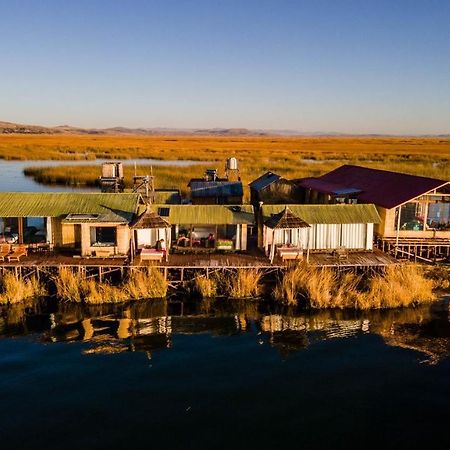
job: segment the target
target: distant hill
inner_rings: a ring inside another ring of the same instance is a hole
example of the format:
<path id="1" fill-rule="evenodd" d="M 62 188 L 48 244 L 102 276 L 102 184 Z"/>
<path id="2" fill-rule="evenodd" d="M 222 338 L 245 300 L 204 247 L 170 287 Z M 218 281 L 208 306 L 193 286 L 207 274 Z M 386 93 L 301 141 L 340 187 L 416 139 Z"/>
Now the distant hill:
<path id="1" fill-rule="evenodd" d="M 85 128 L 66 125 L 51 127 L 13 123 L 4 121 L 0 121 L 0 134 L 46 134 L 50 135 L 63 134 L 86 135 L 126 135 L 145 136 L 178 135 L 229 136 L 332 136 L 364 136 L 371 137 L 394 136 L 385 134 L 358 134 L 316 131 L 312 132 L 303 132 L 296 130 L 282 129 L 284 130 L 273 130 L 238 128 L 201 128 L 195 129 L 154 127 L 156 128 L 129 128 L 120 126 L 107 128 Z M 433 135 L 420 135 L 420 137 L 427 137 L 450 138 L 450 133 Z"/>
<path id="2" fill-rule="evenodd" d="M 241 128 L 186 129 L 172 128 L 129 128 L 120 126 L 102 129 L 98 128 L 85 128 L 66 125 L 51 127 L 47 127 L 35 125 L 22 124 L 0 121 L 0 134 L 68 134 L 105 135 L 198 135 L 208 135 L 229 136 L 250 135 L 248 136 L 260 135 L 279 134 L 277 133 L 271 133 L 261 130 L 252 130 Z"/>

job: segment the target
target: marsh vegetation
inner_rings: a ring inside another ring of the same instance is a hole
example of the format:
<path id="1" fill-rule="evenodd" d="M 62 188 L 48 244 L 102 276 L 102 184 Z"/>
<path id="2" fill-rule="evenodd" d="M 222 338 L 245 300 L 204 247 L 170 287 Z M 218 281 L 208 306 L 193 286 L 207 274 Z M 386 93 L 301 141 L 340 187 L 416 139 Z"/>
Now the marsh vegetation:
<path id="1" fill-rule="evenodd" d="M 100 137 L 86 136 L 0 136 L 0 159 L 25 159 L 92 160 L 94 164 L 83 167 L 83 171 L 74 171 L 68 166 L 27 168 L 25 173 L 43 183 L 67 185 L 84 185 L 95 186 L 98 181 L 99 167 L 94 161 L 99 158 L 127 160 L 137 160 L 144 158 L 167 160 L 181 160 L 208 161 L 207 166 L 215 166 L 221 171 L 226 157 L 235 156 L 239 160 L 240 174 L 245 185 L 266 171 L 272 171 L 291 179 L 322 174 L 344 164 L 361 164 L 366 166 L 446 179 L 450 179 L 450 138 L 338 137 L 222 137 L 162 136 L 144 137 L 104 136 Z M 184 191 L 188 180 L 201 174 L 206 165 L 195 165 L 180 169 L 174 166 L 163 166 L 153 167 L 157 188 L 177 188 Z M 130 186 L 134 169 L 131 165 L 125 168 L 126 183 Z M 139 173 L 150 173 L 150 167 L 138 166 Z"/>
<path id="2" fill-rule="evenodd" d="M 411 264 L 405 264 L 386 268 L 385 272 L 369 277 L 348 272 L 341 273 L 325 268 L 321 268 L 305 265 L 300 265 L 290 268 L 279 280 L 274 291 L 274 298 L 278 301 L 291 305 L 303 304 L 312 308 L 371 309 L 395 308 L 412 306 L 433 301 L 435 297 L 433 291 L 435 284 L 432 279 L 426 277 L 422 266 Z"/>

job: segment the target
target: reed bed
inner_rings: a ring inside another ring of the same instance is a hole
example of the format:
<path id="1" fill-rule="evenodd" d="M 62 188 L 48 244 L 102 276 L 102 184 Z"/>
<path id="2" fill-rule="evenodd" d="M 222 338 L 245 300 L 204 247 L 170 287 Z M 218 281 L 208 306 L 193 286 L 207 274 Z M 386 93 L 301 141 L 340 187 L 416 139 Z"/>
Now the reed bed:
<path id="1" fill-rule="evenodd" d="M 21 302 L 27 299 L 41 297 L 47 295 L 47 292 L 44 285 L 35 277 L 31 277 L 27 279 L 19 278 L 14 274 L 10 273 L 6 273 L 0 280 L 0 304 L 13 304 Z"/>
<path id="2" fill-rule="evenodd" d="M 216 279 L 211 277 L 209 278 L 203 275 L 199 275 L 194 278 L 193 283 L 193 291 L 202 298 L 205 299 L 213 298 L 217 295 L 218 285 Z"/>
<path id="3" fill-rule="evenodd" d="M 229 297 L 234 299 L 253 298 L 258 297 L 261 292 L 261 286 L 262 272 L 257 269 L 246 269 L 240 268 L 230 275 L 225 273 L 219 283 L 222 292 Z"/>
<path id="4" fill-rule="evenodd" d="M 132 300 L 163 298 L 167 295 L 168 283 L 161 272 L 154 268 L 150 267 L 143 271 L 133 271 L 129 277 L 120 285 L 116 285 L 106 282 L 99 282 L 93 279 L 87 279 L 81 274 L 73 271 L 67 268 L 61 268 L 58 275 L 54 280 L 56 285 L 57 295 L 61 300 L 71 302 L 83 302 L 91 304 L 110 303 L 119 303 Z"/>
<path id="5" fill-rule="evenodd" d="M 32 167 L 25 169 L 25 174 L 42 183 L 65 185 L 98 185 L 99 169 L 96 158 L 135 160 L 142 158 L 151 158 L 163 160 L 192 160 L 199 163 L 179 170 L 179 166 L 152 166 L 157 188 L 178 188 L 185 194 L 188 180 L 201 175 L 206 166 L 222 170 L 226 157 L 235 156 L 239 161 L 241 178 L 245 185 L 269 169 L 287 178 L 296 178 L 321 175 L 343 164 L 354 164 L 444 179 L 450 179 L 450 138 L 391 138 L 351 137 L 265 137 L 157 136 L 150 137 L 98 136 L 94 137 L 80 136 L 0 136 L 0 158 L 11 159 L 24 159 L 93 160 L 93 165 L 83 166 L 83 170 L 73 171 L 73 166 L 43 167 Z M 132 165 L 126 165 L 124 171 L 126 185 L 131 186 L 134 169 Z M 150 173 L 151 167 L 138 165 L 139 174 Z"/>
<path id="6" fill-rule="evenodd" d="M 30 160 L 42 159 L 65 160 L 94 160 L 98 158 L 113 159 L 131 159 L 150 158 L 167 160 L 172 159 L 187 159 L 201 161 L 212 160 L 221 161 L 230 156 L 236 156 L 242 159 L 260 159 L 264 162 L 275 158 L 288 161 L 303 158 L 320 160 L 329 159 L 346 159 L 350 157 L 364 157 L 370 154 L 372 161 L 403 157 L 406 161 L 419 155 L 433 159 L 450 154 L 450 139 L 446 137 L 380 137 L 348 136 L 330 137 L 294 136 L 290 137 L 274 136 L 123 136 L 53 135 L 6 135 L 0 135 L 0 158 Z"/>
<path id="7" fill-rule="evenodd" d="M 434 300 L 433 287 L 433 281 L 425 277 L 422 268 L 411 263 L 394 267 L 389 267 L 384 274 L 376 275 L 367 280 L 361 276 L 351 273 L 338 274 L 330 269 L 302 265 L 289 269 L 275 287 L 274 294 L 275 299 L 290 305 L 296 305 L 303 302 L 312 308 L 330 308 L 375 309 L 404 307 L 426 303 Z"/>

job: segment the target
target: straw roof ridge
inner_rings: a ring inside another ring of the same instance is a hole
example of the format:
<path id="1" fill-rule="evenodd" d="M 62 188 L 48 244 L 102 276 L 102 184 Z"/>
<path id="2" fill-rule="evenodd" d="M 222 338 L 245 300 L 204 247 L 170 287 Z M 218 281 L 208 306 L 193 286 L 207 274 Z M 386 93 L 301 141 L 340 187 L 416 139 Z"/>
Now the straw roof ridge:
<path id="1" fill-rule="evenodd" d="M 266 226 L 275 229 L 293 229 L 311 227 L 308 223 L 293 213 L 290 209 L 288 205 L 286 205 L 284 210 L 277 214 L 272 214 L 270 218 L 265 222 Z"/>

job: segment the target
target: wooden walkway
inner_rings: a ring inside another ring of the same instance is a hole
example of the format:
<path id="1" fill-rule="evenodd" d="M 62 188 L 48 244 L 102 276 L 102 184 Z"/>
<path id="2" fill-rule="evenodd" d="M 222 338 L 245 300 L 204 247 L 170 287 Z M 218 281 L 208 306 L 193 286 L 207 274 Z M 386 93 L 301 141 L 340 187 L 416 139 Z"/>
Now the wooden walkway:
<path id="1" fill-rule="evenodd" d="M 51 268 L 68 267 L 75 267 L 85 271 L 95 268 L 102 270 L 114 270 L 135 269 L 150 266 L 167 269 L 198 268 L 212 268 L 216 267 L 229 268 L 285 268 L 297 263 L 298 259 L 285 262 L 276 259 L 273 264 L 262 254 L 213 254 L 200 254 L 170 255 L 169 260 L 158 263 L 147 261 L 141 261 L 138 257 L 131 264 L 127 258 L 77 258 L 61 255 L 31 255 L 23 258 L 18 262 L 0 262 L 0 269 L 20 269 L 30 268 L 46 270 Z M 371 252 L 350 252 L 344 257 L 339 257 L 329 252 L 313 253 L 309 254 L 309 263 L 320 267 L 357 268 L 384 267 L 399 263 L 394 257 L 379 250 L 375 250 Z"/>

